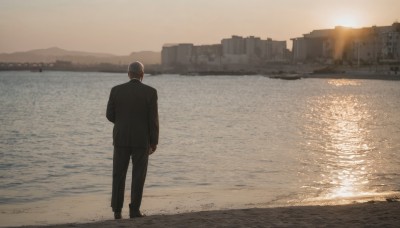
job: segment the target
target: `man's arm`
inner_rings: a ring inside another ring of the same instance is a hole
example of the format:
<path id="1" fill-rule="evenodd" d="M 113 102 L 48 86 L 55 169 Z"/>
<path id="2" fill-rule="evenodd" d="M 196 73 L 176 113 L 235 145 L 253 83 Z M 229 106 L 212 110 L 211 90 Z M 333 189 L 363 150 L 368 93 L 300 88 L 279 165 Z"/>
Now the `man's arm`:
<path id="1" fill-rule="evenodd" d="M 159 127 L 158 108 L 158 99 L 157 92 L 156 90 L 152 97 L 150 105 L 149 116 L 149 125 L 150 141 L 150 145 L 151 149 L 150 154 L 154 152 L 156 149 L 158 144 L 159 134 Z"/>
<path id="2" fill-rule="evenodd" d="M 109 100 L 107 105 L 106 116 L 109 121 L 113 123 L 115 122 L 115 106 L 113 96 L 113 90 L 115 89 L 112 89 L 110 93 Z"/>

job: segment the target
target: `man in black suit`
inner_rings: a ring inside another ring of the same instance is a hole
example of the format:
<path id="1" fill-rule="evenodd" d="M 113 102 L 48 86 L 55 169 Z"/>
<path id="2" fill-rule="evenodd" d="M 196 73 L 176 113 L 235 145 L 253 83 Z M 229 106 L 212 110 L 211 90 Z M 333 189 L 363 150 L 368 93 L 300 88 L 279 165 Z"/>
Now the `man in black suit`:
<path id="1" fill-rule="evenodd" d="M 113 143 L 114 147 L 113 162 L 113 178 L 111 206 L 113 210 L 115 219 L 120 219 L 123 205 L 126 175 L 130 158 L 132 158 L 133 167 L 132 172 L 131 197 L 130 212 L 130 218 L 141 217 L 145 216 L 140 211 L 140 207 L 142 199 L 143 189 L 147 172 L 148 158 L 157 148 L 159 133 L 158 111 L 157 98 L 157 91 L 153 88 L 142 83 L 144 72 L 144 66 L 139 62 L 135 62 L 129 65 L 128 70 L 129 82 L 113 87 L 111 91 L 108 103 L 106 116 L 108 120 L 114 123 L 113 134 Z"/>

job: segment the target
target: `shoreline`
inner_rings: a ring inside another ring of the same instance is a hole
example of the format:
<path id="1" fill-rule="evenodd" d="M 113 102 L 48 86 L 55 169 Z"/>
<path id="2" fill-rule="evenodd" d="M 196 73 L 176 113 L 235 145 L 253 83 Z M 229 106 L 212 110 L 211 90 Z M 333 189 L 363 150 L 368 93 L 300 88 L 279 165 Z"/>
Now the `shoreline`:
<path id="1" fill-rule="evenodd" d="M 321 226 L 344 227 L 363 227 L 367 226 L 378 227 L 397 227 L 400 222 L 400 202 L 396 201 L 380 202 L 371 201 L 366 203 L 356 203 L 344 205 L 306 206 L 297 206 L 266 208 L 236 209 L 193 212 L 169 215 L 153 215 L 137 219 L 126 219 L 127 214 L 124 214 L 123 220 L 110 220 L 98 221 L 87 223 L 71 223 L 42 226 L 23 226 L 28 228 L 45 227 L 51 228 L 84 227 L 103 227 L 107 228 L 116 227 L 215 227 L 310 227 Z"/>
<path id="2" fill-rule="evenodd" d="M 377 80 L 383 80 L 396 81 L 400 80 L 400 73 L 398 74 L 383 72 L 356 71 L 348 72 L 345 71 L 340 73 L 306 73 L 302 72 L 290 73 L 281 73 L 277 74 L 248 72 L 242 72 L 234 72 L 214 73 L 216 72 L 187 74 L 181 73 L 165 73 L 165 75 L 177 75 L 189 77 L 205 77 L 216 76 L 214 77 L 225 76 L 239 77 L 242 76 L 261 76 L 273 79 L 293 80 L 304 79 L 344 79 Z M 85 73 L 124 73 L 126 72 L 99 71 L 61 70 L 46 70 L 41 72 L 37 71 L 31 72 L 33 74 L 39 74 L 47 72 L 69 72 L 76 73 L 80 72 Z M 155 77 L 163 76 L 163 73 L 157 72 L 158 73 L 149 72 L 145 75 Z M 27 70 L 11 70 L 9 71 L 0 71 L 1 72 L 30 72 Z"/>
<path id="3" fill-rule="evenodd" d="M 159 216 L 176 216 L 184 214 L 198 213 L 208 211 L 211 213 L 223 214 L 238 210 L 266 209 L 271 210 L 275 208 L 300 208 L 318 206 L 321 208 L 325 207 L 344 205 L 352 205 L 367 203 L 396 202 L 400 200 L 399 192 L 386 192 L 366 194 L 358 196 L 340 197 L 331 198 L 327 197 L 309 197 L 301 199 L 295 196 L 271 194 L 270 190 L 261 188 L 255 189 L 215 189 L 205 188 L 188 189 L 177 188 L 171 189 L 167 192 L 154 189 L 148 189 L 144 197 L 145 203 L 142 207 L 142 211 L 150 217 Z M 113 219 L 113 214 L 109 205 L 110 195 L 106 194 L 95 195 L 91 194 L 54 198 L 50 200 L 36 202 L 5 205 L 0 205 L 0 227 L 22 227 L 26 226 L 39 227 L 47 226 L 52 227 L 68 227 L 72 226 L 85 227 L 79 224 L 103 223 Z M 122 212 L 123 218 L 128 218 L 129 211 L 126 206 Z M 257 218 L 253 218 L 253 222 L 257 221 Z M 299 211 L 300 215 L 304 212 Z M 278 192 L 277 188 L 274 192 Z"/>
<path id="4" fill-rule="evenodd" d="M 340 73 L 302 73 L 286 74 L 268 75 L 264 75 L 272 79 L 294 80 L 303 79 L 346 79 L 353 80 L 351 79 L 360 80 L 381 80 L 396 81 L 400 80 L 400 74 L 393 74 L 378 72 L 344 72 Z"/>
<path id="5" fill-rule="evenodd" d="M 400 74 L 397 75 L 393 74 L 383 74 L 375 73 L 377 74 L 365 73 L 345 73 L 341 74 L 310 74 L 302 76 L 302 79 L 312 78 L 331 79 L 351 79 L 372 80 L 386 80 L 395 81 L 400 80 Z"/>

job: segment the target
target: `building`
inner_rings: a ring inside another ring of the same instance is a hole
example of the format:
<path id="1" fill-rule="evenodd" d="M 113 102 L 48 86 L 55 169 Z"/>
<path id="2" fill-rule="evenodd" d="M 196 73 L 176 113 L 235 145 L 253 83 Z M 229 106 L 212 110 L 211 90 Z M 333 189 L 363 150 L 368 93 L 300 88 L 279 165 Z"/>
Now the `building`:
<path id="1" fill-rule="evenodd" d="M 287 49 L 287 45 L 286 41 L 276 41 L 270 40 L 271 44 L 271 50 L 270 55 L 265 59 L 268 61 L 275 61 L 273 62 L 281 61 L 285 61 L 287 60 L 286 55 Z"/>
<path id="2" fill-rule="evenodd" d="M 193 50 L 192 61 L 192 62 L 195 66 L 205 68 L 209 70 L 218 68 L 221 64 L 222 52 L 222 45 L 220 44 L 215 44 L 211 45 L 206 45 L 194 46 Z"/>
<path id="3" fill-rule="evenodd" d="M 223 58 L 222 63 L 226 65 L 233 64 L 247 64 L 259 66 L 267 62 L 279 62 L 288 60 L 286 53 L 287 53 L 286 41 L 275 41 L 268 37 L 266 41 L 258 37 L 250 36 L 245 38 L 238 36 L 232 36 L 231 38 L 223 39 L 221 43 L 223 47 Z"/>
<path id="4" fill-rule="evenodd" d="M 165 70 L 170 70 L 179 67 L 187 66 L 192 64 L 192 57 L 194 45 L 189 43 L 184 43 L 180 44 L 167 44 L 163 46 L 161 54 L 161 61 L 162 65 Z"/>
<path id="5" fill-rule="evenodd" d="M 161 57 L 161 61 L 163 68 L 168 68 L 174 66 L 177 62 L 177 50 L 178 45 L 176 44 L 167 44 L 162 47 Z"/>
<path id="6" fill-rule="evenodd" d="M 384 60 L 395 60 L 399 61 L 400 59 L 400 23 L 394 23 L 392 26 L 388 27 L 381 28 L 380 35 L 381 46 L 382 50 L 381 57 Z"/>
<path id="7" fill-rule="evenodd" d="M 243 37 L 237 36 L 232 36 L 231 38 L 223 39 L 221 42 L 224 56 L 225 55 L 244 55 L 246 52 L 246 43 Z"/>
<path id="8" fill-rule="evenodd" d="M 306 59 L 307 57 L 307 43 L 305 38 L 303 37 L 299 37 L 301 38 L 295 38 L 291 39 L 293 44 L 292 48 L 293 58 L 294 61 L 301 61 Z"/>
<path id="9" fill-rule="evenodd" d="M 298 38 L 292 38 L 293 44 L 292 49 L 294 61 L 307 61 L 328 62 L 339 61 L 351 64 L 355 63 L 360 64 L 370 64 L 382 61 L 400 61 L 400 23 L 395 23 L 390 26 L 376 26 L 364 28 L 350 28 L 338 26 L 333 29 L 315 30 Z"/>
<path id="10" fill-rule="evenodd" d="M 178 44 L 177 48 L 177 52 L 176 63 L 180 65 L 190 65 L 192 62 L 192 57 L 193 49 L 194 45 L 192 44 L 187 43 L 185 44 Z"/>
<path id="11" fill-rule="evenodd" d="M 196 46 L 190 43 L 180 44 L 164 45 L 162 49 L 162 65 L 165 70 L 171 70 L 176 69 L 180 70 L 185 69 L 190 70 L 203 69 L 207 70 L 226 69 L 230 70 L 241 69 L 249 65 L 256 66 L 260 66 L 265 63 L 270 62 L 279 61 L 279 62 L 288 60 L 287 54 L 286 41 L 275 41 L 269 38 L 265 41 L 258 37 L 250 36 L 245 38 L 243 37 L 234 35 L 230 38 L 222 39 L 220 44 L 204 45 Z"/>

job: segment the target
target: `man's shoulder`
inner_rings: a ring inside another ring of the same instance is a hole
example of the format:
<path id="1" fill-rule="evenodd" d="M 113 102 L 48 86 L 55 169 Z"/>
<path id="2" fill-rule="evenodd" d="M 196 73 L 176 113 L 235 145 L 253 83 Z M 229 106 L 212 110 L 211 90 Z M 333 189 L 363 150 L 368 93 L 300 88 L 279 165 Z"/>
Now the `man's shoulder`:
<path id="1" fill-rule="evenodd" d="M 144 88 L 149 91 L 153 92 L 157 92 L 158 91 L 154 88 L 148 85 L 141 83 L 141 84 L 143 87 Z"/>
<path id="2" fill-rule="evenodd" d="M 145 91 L 151 93 L 157 93 L 157 90 L 154 88 L 148 85 L 144 84 L 140 82 L 136 83 L 127 82 L 125 83 L 124 83 L 117 85 L 112 88 L 112 91 L 116 91 L 125 90 L 131 88 L 131 86 L 138 87 L 136 88 L 140 87 Z"/>
<path id="3" fill-rule="evenodd" d="M 123 88 L 127 86 L 128 86 L 128 82 L 127 82 L 125 83 L 124 83 L 117 85 L 113 87 L 112 86 L 112 90 L 118 90 Z"/>

